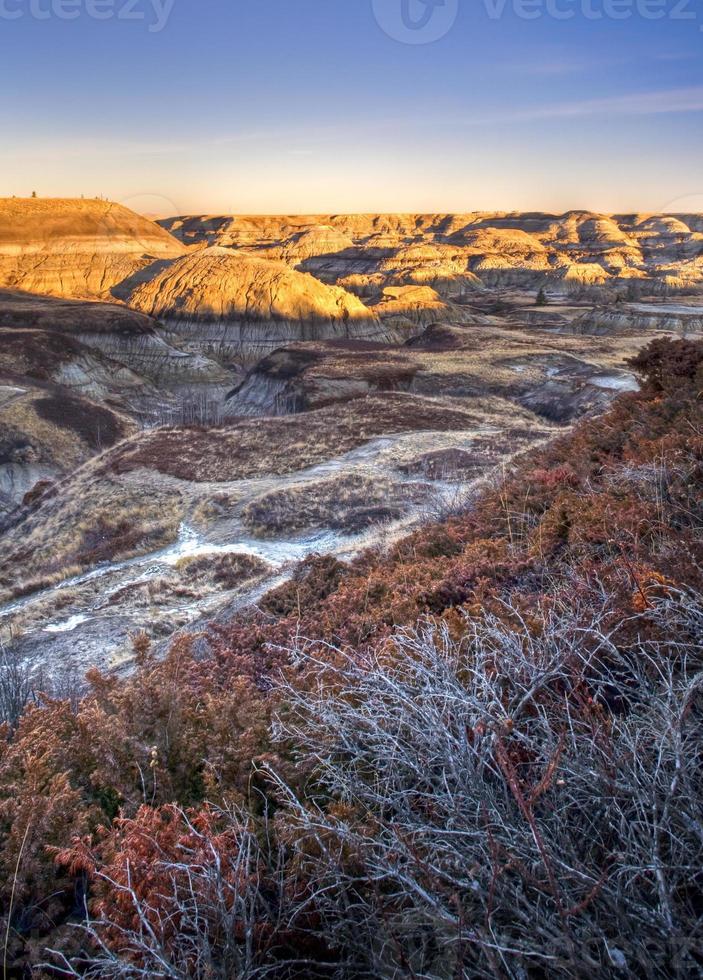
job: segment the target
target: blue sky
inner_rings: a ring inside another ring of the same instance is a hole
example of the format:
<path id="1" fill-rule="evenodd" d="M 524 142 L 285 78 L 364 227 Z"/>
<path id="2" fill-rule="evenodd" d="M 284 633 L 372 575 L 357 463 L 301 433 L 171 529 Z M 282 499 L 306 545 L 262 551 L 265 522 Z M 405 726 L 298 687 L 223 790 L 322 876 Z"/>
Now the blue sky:
<path id="1" fill-rule="evenodd" d="M 0 0 L 0 81 L 5 97 L 1 102 L 0 193 L 23 195 L 35 190 L 42 196 L 104 195 L 148 212 L 291 212 L 496 209 L 703 210 L 703 11 L 695 0 L 508 0 L 497 17 L 502 0 L 445 0 L 446 8 L 426 9 L 424 0 L 404 0 L 418 24 L 427 13 L 429 28 L 443 35 L 430 43 L 403 43 L 402 0 Z M 457 3 L 456 19 L 446 33 L 441 18 L 451 16 Z M 421 30 L 408 35 L 422 42 Z"/>

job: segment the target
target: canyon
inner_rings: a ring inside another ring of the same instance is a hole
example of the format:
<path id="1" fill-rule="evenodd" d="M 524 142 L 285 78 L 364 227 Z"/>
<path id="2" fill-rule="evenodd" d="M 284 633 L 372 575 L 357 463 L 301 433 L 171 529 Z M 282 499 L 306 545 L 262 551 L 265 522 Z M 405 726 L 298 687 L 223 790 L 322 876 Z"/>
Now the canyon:
<path id="1" fill-rule="evenodd" d="M 438 215 L 187 216 L 150 221 L 117 204 L 94 200 L 4 199 L 0 209 L 0 642 L 28 663 L 81 672 L 93 665 L 129 671 L 135 635 L 144 633 L 162 651 L 183 628 L 204 633 L 295 574 L 299 563 L 318 553 L 346 561 L 368 548 L 382 549 L 420 525 L 468 508 L 475 494 L 531 447 L 546 443 L 639 387 L 629 362 L 654 336 L 699 337 L 703 334 L 703 215 L 489 213 Z"/>

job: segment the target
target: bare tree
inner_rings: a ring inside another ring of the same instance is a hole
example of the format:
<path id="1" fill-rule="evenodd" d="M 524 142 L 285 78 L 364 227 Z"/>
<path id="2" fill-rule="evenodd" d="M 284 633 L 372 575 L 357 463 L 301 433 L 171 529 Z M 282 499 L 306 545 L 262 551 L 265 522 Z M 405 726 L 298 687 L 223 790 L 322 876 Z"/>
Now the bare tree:
<path id="1" fill-rule="evenodd" d="M 34 698 L 36 689 L 36 677 L 27 660 L 22 658 L 15 648 L 7 647 L 0 642 L 0 722 L 5 722 L 15 729 L 27 704 Z"/>
<path id="2" fill-rule="evenodd" d="M 43 695 L 60 700 L 70 701 L 73 710 L 77 710 L 79 703 L 87 688 L 84 677 L 76 667 L 59 665 L 54 670 L 48 670 L 41 665 L 34 664 L 20 652 L 16 646 L 6 646 L 0 642 L 0 722 L 8 723 L 12 729 L 16 728 L 26 708 L 30 703 L 41 701 Z"/>

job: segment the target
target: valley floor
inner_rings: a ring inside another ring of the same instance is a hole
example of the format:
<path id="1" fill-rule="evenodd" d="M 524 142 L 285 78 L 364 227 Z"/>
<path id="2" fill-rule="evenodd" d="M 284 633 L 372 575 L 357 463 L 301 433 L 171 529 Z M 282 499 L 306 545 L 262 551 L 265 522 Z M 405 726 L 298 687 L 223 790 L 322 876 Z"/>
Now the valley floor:
<path id="1" fill-rule="evenodd" d="M 553 437 L 585 413 L 601 412 L 618 393 L 638 387 L 624 360 L 646 344 L 649 336 L 631 332 L 617 337 L 585 337 L 500 321 L 494 326 L 434 326 L 401 348 L 363 342 L 310 342 L 282 349 L 253 367 L 227 404 L 231 417 L 212 426 L 149 428 L 97 453 L 57 482 L 49 479 L 33 500 L 7 517 L 0 568 L 0 641 L 19 659 L 39 669 L 52 665 L 79 676 L 92 666 L 125 668 L 132 659 L 132 637 L 142 633 L 165 648 L 178 631 L 230 615 L 291 574 L 300 560 L 317 553 L 349 559 L 372 545 L 384 546 L 423 523 L 466 506 L 476 490 L 516 454 Z M 23 390 L 4 402 L 6 414 Z"/>

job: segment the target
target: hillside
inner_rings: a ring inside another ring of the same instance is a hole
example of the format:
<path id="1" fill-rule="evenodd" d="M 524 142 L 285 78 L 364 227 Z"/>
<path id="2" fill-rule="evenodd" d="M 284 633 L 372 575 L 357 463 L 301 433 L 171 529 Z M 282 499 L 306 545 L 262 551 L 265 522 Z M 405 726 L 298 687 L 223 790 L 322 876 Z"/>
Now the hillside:
<path id="1" fill-rule="evenodd" d="M 364 977 L 683 978 L 701 968 L 700 705 L 703 325 L 700 271 L 703 224 L 696 216 L 504 214 L 184 218 L 160 226 L 102 202 L 6 202 L 0 262 L 0 923 L 6 938 L 8 975 L 302 980 Z"/>
<path id="2" fill-rule="evenodd" d="M 670 975 L 672 949 L 679 958 L 674 976 L 694 976 L 703 961 L 700 864 L 701 669 L 702 423 L 703 345 L 659 340 L 635 359 L 643 390 L 621 396 L 609 412 L 518 458 L 467 508 L 388 547 L 372 549 L 350 563 L 315 557 L 256 606 L 177 639 L 165 660 L 154 657 L 144 636 L 136 638 L 138 670 L 122 680 L 92 671 L 89 691 L 75 707 L 60 698 L 29 707 L 0 758 L 2 902 L 12 888 L 27 931 L 12 931 L 11 963 L 37 962 L 46 945 L 97 970 L 124 956 L 146 973 L 165 963 L 175 973 L 195 948 L 220 970 L 232 955 L 275 976 L 329 976 L 328 965 L 346 975 L 393 976 L 410 960 L 414 974 L 490 976 L 497 946 L 511 972 L 537 960 L 543 977 L 582 976 L 585 961 L 595 976 Z M 95 923 L 82 940 L 65 929 L 78 885 L 86 890 Z M 253 944 L 225 928 L 232 903 L 250 903 Z"/>
<path id="3" fill-rule="evenodd" d="M 310 342 L 282 347 L 258 362 L 227 398 L 227 415 L 285 414 L 305 411 L 383 391 L 402 391 L 467 400 L 489 394 L 533 410 L 554 422 L 566 423 L 583 414 L 607 406 L 616 391 L 637 387 L 632 374 L 624 370 L 624 355 L 639 351 L 643 337 L 594 340 L 584 337 L 556 337 L 527 330 L 497 330 L 488 318 L 472 324 L 434 325 L 402 346 L 337 342 Z"/>
<path id="4" fill-rule="evenodd" d="M 8 206 L 16 239 L 25 214 L 27 250 L 45 224 L 49 248 L 71 257 L 74 270 L 91 271 L 90 230 L 103 223 L 101 246 L 106 256 L 144 259 L 136 244 L 141 236 L 154 246 L 147 264 L 92 300 L 0 289 L 0 537 L 0 640 L 37 669 L 48 663 L 124 666 L 132 660 L 130 635 L 143 628 L 162 649 L 179 629 L 256 597 L 313 553 L 351 558 L 374 540 L 390 541 L 468 497 L 511 456 L 579 419 L 605 410 L 618 393 L 638 387 L 625 363 L 656 334 L 698 335 L 701 328 L 699 297 L 692 293 L 680 301 L 646 292 L 638 301 L 622 277 L 572 294 L 552 273 L 563 257 L 593 265 L 606 241 L 642 242 L 684 234 L 679 227 L 640 216 L 614 219 L 574 212 L 564 216 L 480 215 L 185 219 L 170 238 L 164 228 L 103 202 L 11 201 Z M 208 580 L 184 584 L 172 570 L 181 560 L 239 555 L 265 563 L 266 571 L 250 585 L 233 574 L 214 593 Z M 488 284 L 496 264 L 470 268 L 477 254 L 503 260 L 528 283 L 524 288 Z M 551 276 L 540 304 L 530 269 Z M 657 290 L 662 282 L 651 276 L 643 289 Z"/>
<path id="5" fill-rule="evenodd" d="M 459 481 L 474 482 L 520 448 L 550 436 L 552 427 L 529 411 L 496 396 L 463 401 L 389 392 L 340 402 L 315 411 L 278 418 L 234 419 L 219 427 L 161 427 L 130 435 L 56 483 L 46 484 L 6 521 L 0 564 L 0 641 L 10 644 L 13 653 L 34 664 L 63 663 L 83 672 L 94 665 L 117 666 L 132 661 L 131 637 L 141 629 L 157 642 L 166 641 L 182 626 L 242 599 L 235 577 L 214 597 L 194 583 L 174 590 L 169 583 L 173 568 L 197 556 L 215 563 L 223 556 L 242 555 L 268 563 L 267 587 L 292 575 L 297 562 L 314 553 L 355 554 L 376 536 L 396 536 L 460 493 Z M 438 454 L 436 468 L 426 466 L 430 452 Z"/>
<path id="6" fill-rule="evenodd" d="M 79 298 L 110 298 L 111 288 L 157 261 L 182 255 L 185 250 L 174 238 L 154 223 L 117 204 L 97 200 L 0 198 L 0 286 L 37 293 Z"/>
<path id="7" fill-rule="evenodd" d="M 573 210 L 565 214 L 481 212 L 462 214 L 410 215 L 224 216 L 183 217 L 164 220 L 161 224 L 186 244 L 209 244 L 273 255 L 331 282 L 367 290 L 383 285 L 427 283 L 445 295 L 474 292 L 476 285 L 533 288 L 548 284 L 571 293 L 590 286 L 649 280 L 653 288 L 700 288 L 703 271 L 700 255 L 703 244 L 703 222 L 700 215 L 603 215 Z"/>
<path id="8" fill-rule="evenodd" d="M 362 303 L 341 290 L 323 286 L 311 277 L 294 272 L 288 266 L 254 258 L 218 248 L 209 248 L 179 260 L 149 282 L 137 288 L 130 298 L 133 306 L 144 309 L 153 315 L 163 315 L 170 312 L 184 319 L 237 319 L 254 321 L 338 319 L 346 320 L 367 315 Z"/>
<path id="9" fill-rule="evenodd" d="M 311 276 L 294 270 L 283 263 L 221 248 L 214 247 L 198 251 L 177 261 L 134 290 L 127 298 L 130 305 L 173 324 L 178 332 L 203 346 L 219 350 L 220 356 L 249 357 L 258 350 L 266 351 L 290 340 L 322 339 L 335 336 L 395 340 L 390 330 L 385 332 L 374 316 L 358 298 L 338 287 L 325 285 Z"/>
<path id="10" fill-rule="evenodd" d="M 123 305 L 42 296 L 0 289 L 0 515 L 13 510 L 39 481 L 56 480 L 145 424 L 183 417 L 189 408 L 218 392 L 221 399 L 237 379 L 237 369 L 224 370 L 218 363 L 184 349 L 152 319 Z"/>
<path id="11" fill-rule="evenodd" d="M 703 980 L 703 79 L 703 0 L 513 0 L 0 0 L 0 73 L 4 78 L 0 162 L 0 980 Z"/>
<path id="12" fill-rule="evenodd" d="M 392 341 L 404 339 L 429 317 L 454 313 L 437 295 L 430 303 L 417 298 L 372 310 L 342 285 L 328 284 L 280 259 L 293 256 L 290 248 L 259 249 L 253 253 L 204 247 L 207 241 L 188 248 L 159 225 L 116 204 L 94 200 L 30 199 L 0 199 L 0 287 L 59 297 L 124 303 L 175 325 L 185 343 L 190 343 L 206 357 L 209 350 L 217 353 L 225 370 L 230 360 L 240 358 L 250 361 L 286 342 L 339 336 Z M 313 232 L 297 251 L 298 256 L 313 257 L 322 245 L 320 235 Z"/>

